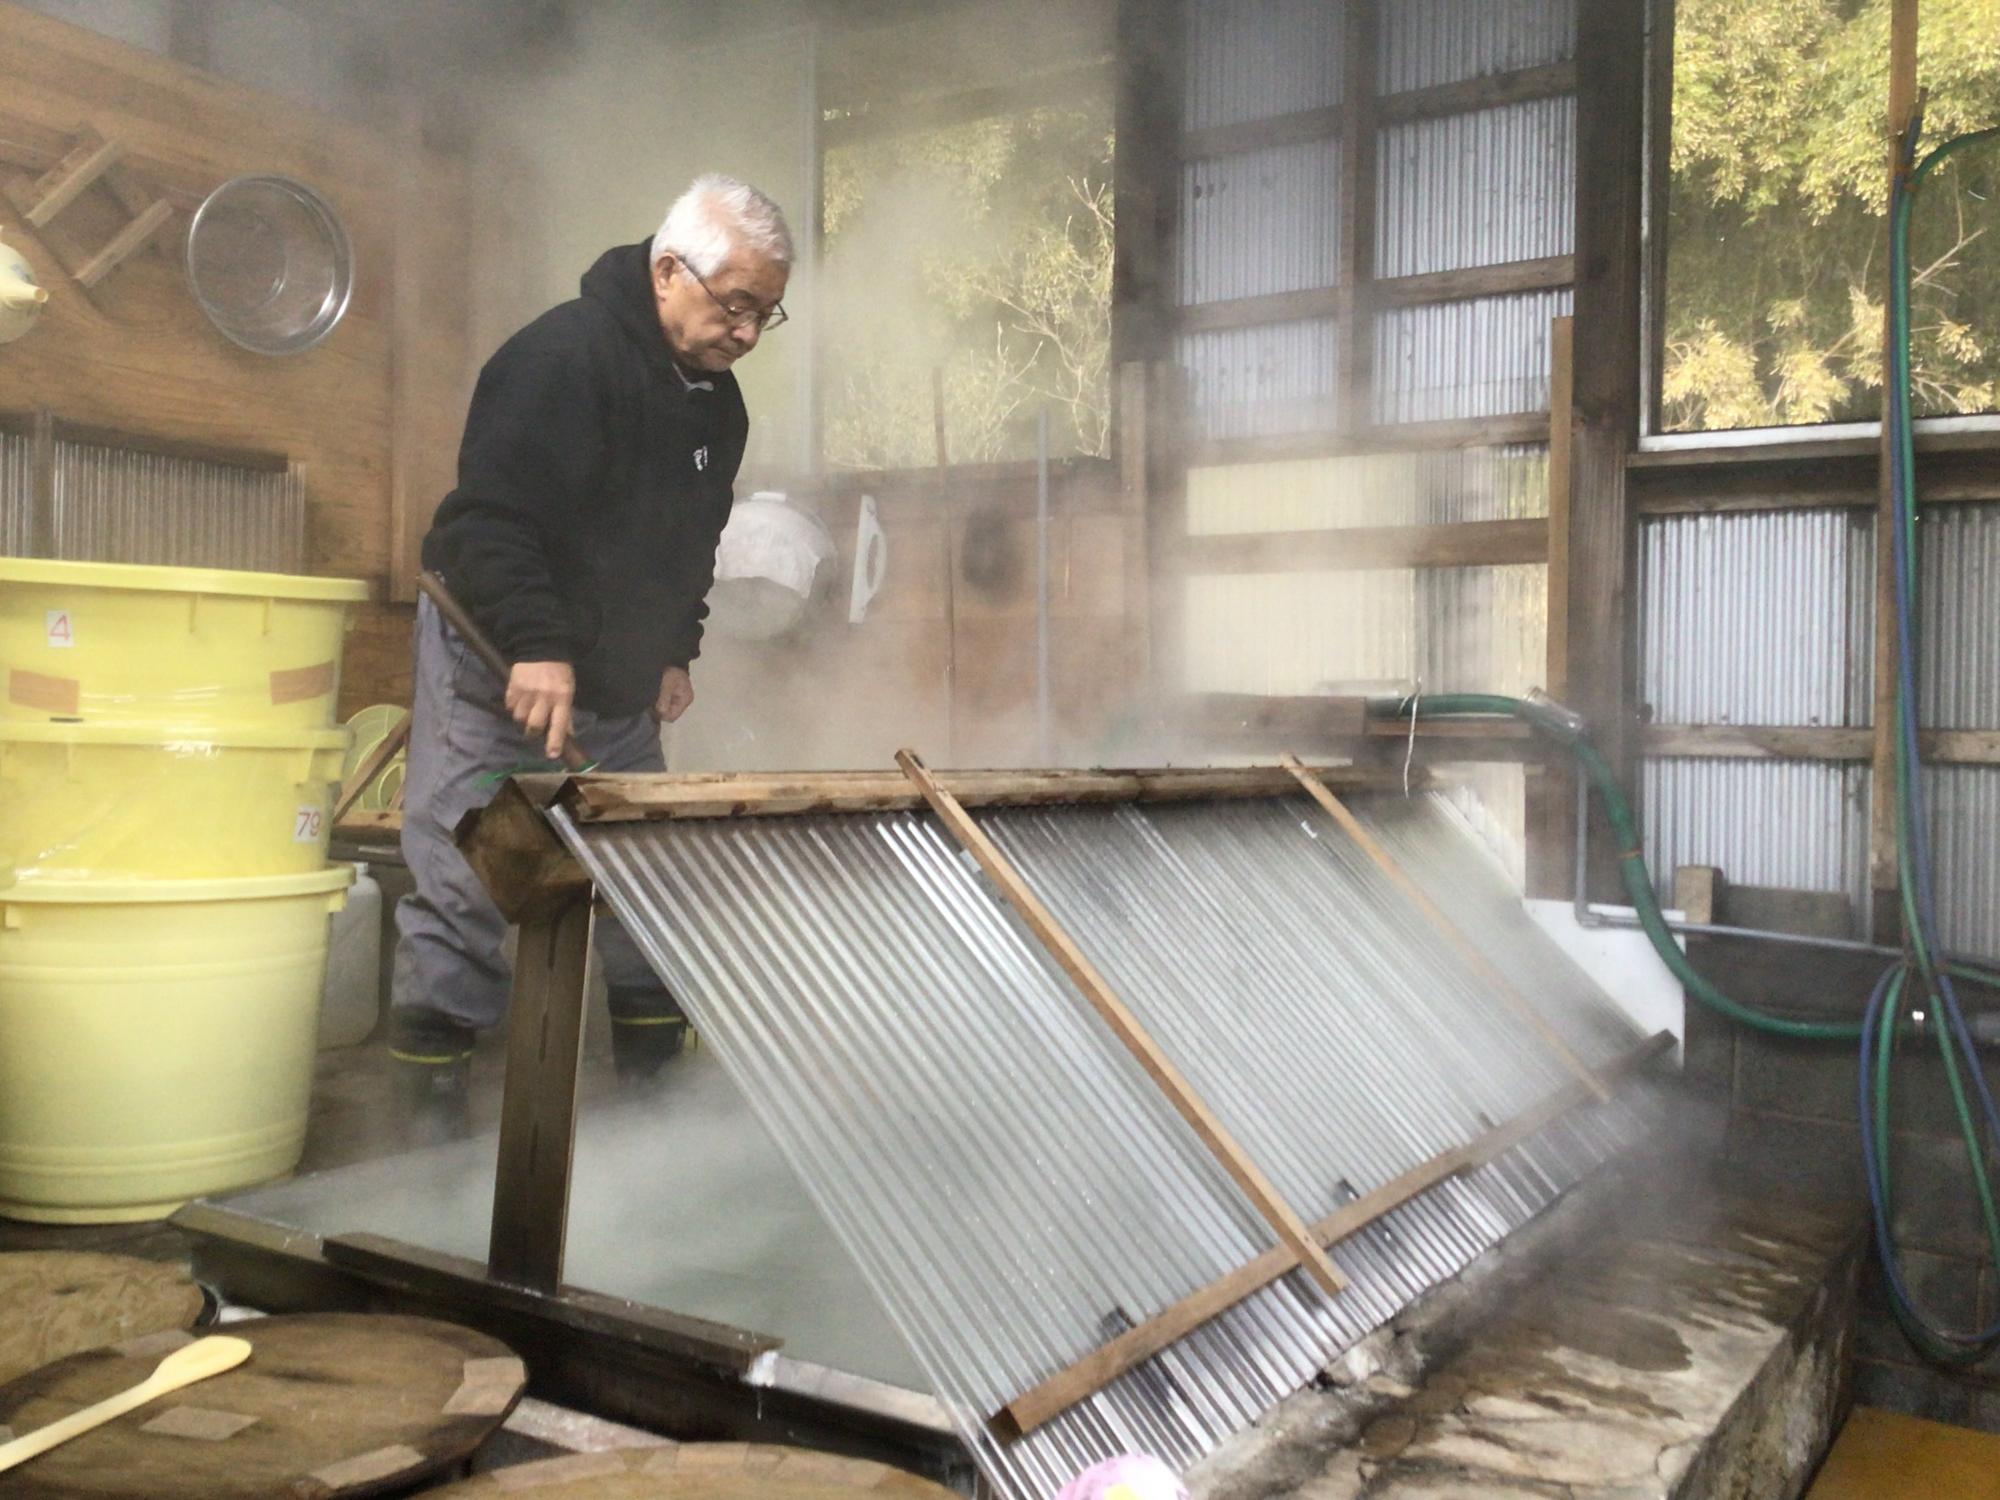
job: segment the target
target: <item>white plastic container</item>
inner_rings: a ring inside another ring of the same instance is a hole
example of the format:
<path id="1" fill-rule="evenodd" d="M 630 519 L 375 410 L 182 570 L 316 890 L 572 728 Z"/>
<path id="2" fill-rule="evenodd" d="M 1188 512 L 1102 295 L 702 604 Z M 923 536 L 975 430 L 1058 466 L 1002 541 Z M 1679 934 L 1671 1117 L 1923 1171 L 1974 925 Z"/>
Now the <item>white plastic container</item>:
<path id="1" fill-rule="evenodd" d="M 382 891 L 365 864 L 357 864 L 345 907 L 331 916 L 327 964 L 319 1011 L 317 1045 L 322 1050 L 354 1046 L 365 1040 L 376 1028 L 381 1011 L 380 964 L 382 933 Z"/>

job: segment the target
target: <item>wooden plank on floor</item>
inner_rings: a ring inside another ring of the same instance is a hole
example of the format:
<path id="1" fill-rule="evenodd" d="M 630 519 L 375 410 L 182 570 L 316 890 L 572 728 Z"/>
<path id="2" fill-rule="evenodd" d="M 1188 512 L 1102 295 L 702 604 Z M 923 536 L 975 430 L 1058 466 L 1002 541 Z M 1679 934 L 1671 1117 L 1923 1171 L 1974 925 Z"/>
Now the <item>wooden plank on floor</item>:
<path id="1" fill-rule="evenodd" d="M 2000 1436 L 1868 1407 L 1857 1407 L 1840 1431 L 1805 1500 L 1972 1500 L 2000 1500 Z"/>

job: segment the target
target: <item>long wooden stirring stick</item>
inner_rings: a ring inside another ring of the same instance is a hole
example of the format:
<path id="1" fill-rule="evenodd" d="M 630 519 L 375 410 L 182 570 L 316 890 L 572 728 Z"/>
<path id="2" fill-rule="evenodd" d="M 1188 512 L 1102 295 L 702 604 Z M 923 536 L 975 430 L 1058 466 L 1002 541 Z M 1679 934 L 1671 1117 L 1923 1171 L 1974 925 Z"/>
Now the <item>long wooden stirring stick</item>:
<path id="1" fill-rule="evenodd" d="M 235 1368 L 249 1358 L 253 1348 L 246 1339 L 228 1336 L 210 1336 L 181 1347 L 164 1357 L 149 1377 L 124 1391 L 41 1428 L 0 1445 L 0 1471 L 8 1470 L 113 1420 L 161 1396 Z"/>

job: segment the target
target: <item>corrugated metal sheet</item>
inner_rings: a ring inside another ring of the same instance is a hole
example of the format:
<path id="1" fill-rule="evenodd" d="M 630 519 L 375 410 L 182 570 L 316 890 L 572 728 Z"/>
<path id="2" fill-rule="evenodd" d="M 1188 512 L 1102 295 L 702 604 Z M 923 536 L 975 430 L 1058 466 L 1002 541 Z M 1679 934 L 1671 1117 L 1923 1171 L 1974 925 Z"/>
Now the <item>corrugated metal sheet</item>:
<path id="1" fill-rule="evenodd" d="M 55 447 L 54 555 L 65 559 L 300 573 L 304 567 L 305 505 L 302 484 L 290 473 L 61 440 Z"/>
<path id="2" fill-rule="evenodd" d="M 1571 291 L 1565 289 L 1397 308 L 1376 316 L 1374 414 L 1377 422 L 1400 423 L 1544 411 L 1548 403 L 1551 318 L 1571 312 Z"/>
<path id="3" fill-rule="evenodd" d="M 1188 163 L 1183 172 L 1180 301 L 1187 304 L 1327 287 L 1337 282 L 1341 160 L 1338 142 L 1327 138 Z"/>
<path id="4" fill-rule="evenodd" d="M 1335 320 L 1327 318 L 1282 324 L 1184 334 L 1178 339 L 1177 357 L 1189 374 L 1190 400 L 1198 432 L 1209 439 L 1325 430 L 1335 424 L 1338 380 L 1338 344 Z"/>
<path id="5" fill-rule="evenodd" d="M 2000 766 L 1949 765 L 1928 767 L 1924 776 L 1931 830 L 1934 878 L 1942 940 L 1952 951 L 2000 960 Z"/>
<path id="6" fill-rule="evenodd" d="M 1189 691 L 1293 695 L 1328 691 L 1334 685 L 1361 682 L 1421 683 L 1424 692 L 1467 691 L 1522 692 L 1545 681 L 1546 569 L 1539 564 L 1501 567 L 1335 571 L 1189 577 L 1183 613 L 1183 654 Z"/>
<path id="7" fill-rule="evenodd" d="M 34 528 L 32 466 L 32 445 L 28 435 L 0 426 L 0 554 L 19 556 L 26 555 L 32 543 Z"/>
<path id="8" fill-rule="evenodd" d="M 1381 7 L 1379 89 L 1384 93 L 1395 93 L 1564 61 L 1574 56 L 1576 0 L 1395 0 Z"/>
<path id="9" fill-rule="evenodd" d="M 1187 530 L 1194 535 L 1476 521 L 1546 516 L 1547 512 L 1547 447 L 1537 444 L 1346 456 L 1192 468 L 1187 475 Z"/>
<path id="10" fill-rule="evenodd" d="M 594 827 L 579 831 L 556 818 L 615 910 L 689 1009 L 895 1320 L 991 1483 L 1006 1500 L 1043 1500 L 1086 1465 L 1120 1452 L 1149 1451 L 1182 1468 L 1310 1378 L 1330 1354 L 1384 1321 L 1545 1204 L 1636 1123 L 1624 1105 L 1570 1117 L 1498 1165 L 1444 1185 L 1332 1252 L 1353 1285 L 1331 1300 L 1295 1272 L 1020 1441 L 997 1440 L 985 1417 L 1117 1332 L 1255 1256 L 1273 1240 L 1198 1142 L 935 822 L 916 813 Z M 1260 804 L 986 813 L 981 823 L 1022 860 L 1134 1009 L 1303 1214 L 1319 1216 L 1525 1106 L 1561 1079 L 1503 1011 L 1414 924 L 1411 910 L 1310 803 L 1290 798 Z M 1593 1059 L 1634 1039 L 1542 956 L 1516 957 Z M 1482 878 L 1459 846 L 1451 872 L 1421 870 L 1425 882 Z"/>
<path id="11" fill-rule="evenodd" d="M 1922 513 L 1918 557 L 1919 565 L 1920 723 L 1932 728 L 2000 728 L 2000 504 L 1950 504 L 1931 507 Z"/>
<path id="12" fill-rule="evenodd" d="M 1379 136 L 1376 275 L 1393 277 L 1568 254 L 1574 245 L 1575 99 L 1564 97 L 1529 101 L 1481 111 L 1389 126 Z"/>
<path id="13" fill-rule="evenodd" d="M 1683 864 L 1717 865 L 1734 883 L 1847 893 L 1857 924 L 1867 905 L 1868 769 L 1866 765 L 1776 760 L 1666 758 L 1645 760 L 1642 770 L 1642 828 L 1648 868 L 1662 897 L 1670 896 L 1673 870 Z"/>
<path id="14" fill-rule="evenodd" d="M 1345 0 L 1186 0 L 1184 129 L 1196 130 L 1335 105 L 1341 101 Z"/>
<path id="15" fill-rule="evenodd" d="M 1830 510 L 1678 515 L 1650 519 L 1641 524 L 1639 540 L 1641 697 L 1655 723 L 1866 726 L 1871 720 L 1872 630 L 1866 605 L 1873 550 L 1869 519 L 1863 511 Z M 1856 583 L 1863 608 L 1852 608 Z"/>

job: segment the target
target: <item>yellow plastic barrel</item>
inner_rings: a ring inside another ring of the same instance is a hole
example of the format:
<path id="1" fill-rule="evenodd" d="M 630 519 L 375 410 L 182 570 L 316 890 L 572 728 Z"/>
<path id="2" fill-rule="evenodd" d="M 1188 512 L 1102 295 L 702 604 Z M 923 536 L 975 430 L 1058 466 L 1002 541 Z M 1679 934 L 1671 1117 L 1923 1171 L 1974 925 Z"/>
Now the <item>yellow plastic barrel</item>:
<path id="1" fill-rule="evenodd" d="M 0 558 L 0 663 L 6 674 L 0 720 L 146 724 L 176 728 L 316 728 L 332 722 L 348 607 L 367 598 L 367 586 L 359 581 L 261 573 L 7 558 Z"/>
<path id="2" fill-rule="evenodd" d="M 303 1150 L 329 914 L 341 907 L 353 871 L 344 867 L 252 880 L 131 882 L 22 881 L 0 890 L 0 1215 L 47 1222 L 117 1222 L 160 1217 L 190 1198 L 243 1187 L 291 1170 Z"/>
<path id="3" fill-rule="evenodd" d="M 342 769 L 347 736 L 343 729 L 237 729 L 178 734 L 141 725 L 0 722 L 0 866 L 13 865 L 21 879 L 208 879 L 306 873 L 324 867 L 331 807 Z"/>

